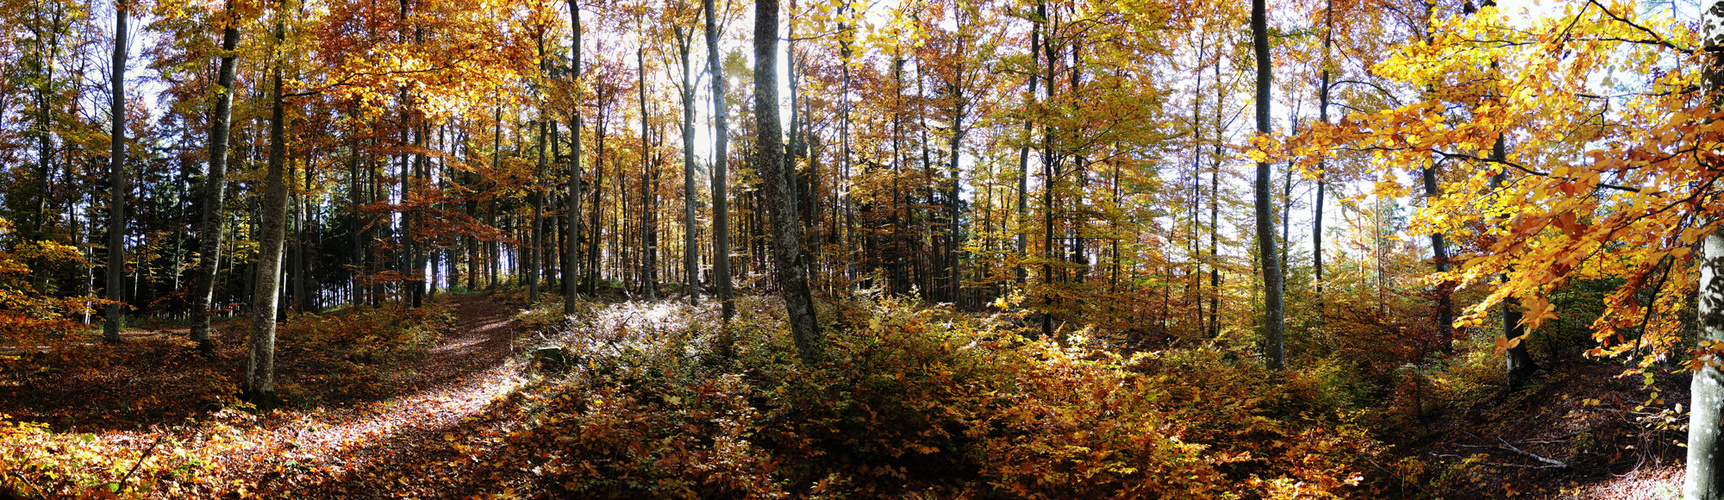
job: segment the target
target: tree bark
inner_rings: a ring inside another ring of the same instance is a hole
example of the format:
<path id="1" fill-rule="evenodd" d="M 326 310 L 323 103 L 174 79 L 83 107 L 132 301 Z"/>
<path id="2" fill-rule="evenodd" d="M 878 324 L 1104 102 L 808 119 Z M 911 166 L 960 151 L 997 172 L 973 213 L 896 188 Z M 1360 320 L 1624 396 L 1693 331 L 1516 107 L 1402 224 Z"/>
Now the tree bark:
<path id="1" fill-rule="evenodd" d="M 1312 254 L 1318 317 L 1319 322 L 1324 320 L 1323 255 L 1322 251 L 1323 235 L 1323 213 L 1325 201 L 1326 181 L 1326 158 L 1320 158 L 1317 166 L 1318 172 L 1312 226 L 1313 235 Z M 1323 41 L 1323 54 L 1321 75 L 1318 91 L 1320 122 L 1325 125 L 1329 123 L 1330 86 L 1331 78 L 1329 58 L 1333 32 L 1333 1 L 1325 3 L 1325 31 Z"/>
<path id="2" fill-rule="evenodd" d="M 1716 355 L 1706 355 L 1701 368 L 1695 371 L 1691 383 L 1691 410 L 1687 448 L 1687 465 L 1683 493 L 1685 500 L 1716 500 L 1724 498 L 1724 469 L 1719 466 L 1719 454 L 1724 452 L 1724 440 L 1720 440 L 1720 427 L 1724 418 L 1724 376 L 1719 367 L 1720 361 Z M 1700 279 L 1697 295 L 1699 340 L 1703 349 L 1706 342 L 1724 342 L 1724 221 L 1712 220 L 1713 232 L 1702 240 L 1699 263 Z M 1701 5 L 1702 45 L 1711 57 L 1702 77 L 1702 90 L 1713 112 L 1724 109 L 1724 0 L 1709 0 Z"/>
<path id="3" fill-rule="evenodd" d="M 821 336 L 815 316 L 805 261 L 801 252 L 797 205 L 790 175 L 783 162 L 783 145 L 779 122 L 776 67 L 778 28 L 778 0 L 756 0 L 754 43 L 755 59 L 755 104 L 758 126 L 757 159 L 765 186 L 766 207 L 773 228 L 771 241 L 779 290 L 786 304 L 792 336 L 802 362 L 806 364 L 816 363 L 823 357 Z"/>
<path id="4" fill-rule="evenodd" d="M 1026 117 L 1023 124 L 1023 135 L 1019 153 L 1017 201 L 1017 218 L 1016 239 L 1017 253 L 1020 260 L 1028 256 L 1026 223 L 1028 223 L 1027 198 L 1028 162 L 1030 147 L 1030 138 L 1033 132 L 1033 120 Z M 1028 75 L 1028 92 L 1025 99 L 1025 108 L 1030 107 L 1035 101 L 1039 75 L 1039 63 L 1041 39 L 1041 24 L 1045 20 L 1039 3 L 1038 10 L 1032 21 L 1030 52 L 1031 57 Z M 1027 286 L 1027 270 L 1021 264 L 1016 267 L 1016 276 L 1020 286 Z"/>
<path id="5" fill-rule="evenodd" d="M 240 37 L 237 14 L 229 0 L 223 14 L 223 35 L 216 103 L 212 112 L 209 151 L 209 165 L 204 184 L 204 210 L 201 218 L 199 260 L 193 279 L 191 340 L 197 343 L 201 352 L 213 352 L 214 346 L 209 334 L 211 319 L 209 309 L 213 296 L 224 235 L 223 215 L 225 200 L 225 178 L 231 122 L 232 94 L 236 76 L 236 49 Z"/>
<path id="6" fill-rule="evenodd" d="M 652 301 L 657 300 L 656 256 L 657 256 L 654 192 L 657 171 L 651 156 L 652 147 L 649 140 L 652 134 L 648 118 L 649 114 L 646 92 L 644 53 L 645 33 L 637 17 L 637 29 L 642 37 L 643 43 L 637 47 L 637 67 L 639 100 L 641 115 L 641 149 L 643 173 L 641 181 L 641 206 L 639 222 L 641 235 L 641 256 L 639 264 L 643 290 L 646 300 Z"/>
<path id="7" fill-rule="evenodd" d="M 571 81 L 575 90 L 575 98 L 571 108 L 571 160 L 568 168 L 569 182 L 569 195 L 566 202 L 566 245 L 564 251 L 571 268 L 563 280 L 564 296 L 564 314 L 576 313 L 577 289 L 579 270 L 578 248 L 582 233 L 580 221 L 580 207 L 582 190 L 582 156 L 581 133 L 582 129 L 581 98 L 579 83 L 582 73 L 581 62 L 582 30 L 577 0 L 568 0 L 572 30 L 571 67 Z"/>
<path id="8" fill-rule="evenodd" d="M 128 0 L 119 0 L 116 5 L 115 22 L 115 34 L 112 57 L 110 110 L 111 114 L 110 193 L 110 215 L 108 253 L 106 276 L 106 298 L 110 301 L 105 310 L 104 340 L 118 343 L 120 325 L 123 315 L 122 308 L 125 259 L 125 206 L 128 187 L 125 175 L 125 134 L 126 112 L 124 79 L 127 56 L 127 21 L 129 6 Z"/>
<path id="9" fill-rule="evenodd" d="M 1283 343 L 1284 327 L 1284 312 L 1282 300 L 1282 275 L 1277 256 L 1270 197 L 1270 165 L 1266 162 L 1257 162 L 1254 189 L 1255 199 L 1256 233 L 1263 276 L 1265 327 L 1264 349 L 1267 367 L 1275 372 L 1285 367 L 1285 355 Z M 1256 67 L 1255 104 L 1256 129 L 1259 136 L 1267 136 L 1271 131 L 1270 108 L 1271 73 L 1266 16 L 1266 0 L 1254 0 L 1251 24 Z"/>
<path id="10" fill-rule="evenodd" d="M 1690 427 L 1687 440 L 1687 466 L 1684 488 L 1684 500 L 1715 500 L 1724 497 L 1724 470 L 1720 468 L 1719 453 L 1724 451 L 1724 440 L 1720 440 L 1721 422 L 1724 417 L 1724 374 L 1718 366 L 1720 361 L 1716 355 L 1706 354 L 1702 366 L 1694 372 L 1691 384 L 1691 404 Z M 1724 342 L 1724 229 L 1715 227 L 1713 232 L 1703 239 L 1699 263 L 1700 281 L 1698 295 L 1699 337 L 1703 349 L 1706 342 Z M 1724 8 L 1724 2 L 1715 2 L 1715 8 Z"/>
<path id="11" fill-rule="evenodd" d="M 713 0 L 703 0 L 703 9 L 705 13 L 705 32 L 709 67 L 712 83 L 712 102 L 715 124 L 711 197 L 713 216 L 713 261 L 717 295 L 721 303 L 723 321 L 728 324 L 735 314 L 730 266 L 730 238 L 726 172 L 726 162 L 728 154 L 728 133 L 724 75 L 718 47 L 716 12 Z"/>
<path id="12" fill-rule="evenodd" d="M 265 181 L 259 253 L 257 263 L 246 376 L 244 390 L 254 401 L 271 401 L 274 397 L 274 345 L 284 242 L 287 193 L 284 164 L 286 159 L 285 124 L 280 54 L 273 60 L 270 130 L 270 144 Z M 279 2 L 277 11 L 276 34 L 278 48 L 284 39 L 285 2 Z"/>
<path id="13" fill-rule="evenodd" d="M 680 94 L 683 109 L 681 129 L 683 151 L 684 195 L 683 199 L 684 257 L 683 265 L 685 288 L 691 305 L 698 304 L 700 288 L 697 266 L 698 254 L 695 208 L 696 198 L 696 182 L 693 153 L 694 141 L 694 82 L 691 77 L 690 55 L 692 31 L 685 32 L 681 25 L 674 28 L 681 64 L 683 85 Z"/>

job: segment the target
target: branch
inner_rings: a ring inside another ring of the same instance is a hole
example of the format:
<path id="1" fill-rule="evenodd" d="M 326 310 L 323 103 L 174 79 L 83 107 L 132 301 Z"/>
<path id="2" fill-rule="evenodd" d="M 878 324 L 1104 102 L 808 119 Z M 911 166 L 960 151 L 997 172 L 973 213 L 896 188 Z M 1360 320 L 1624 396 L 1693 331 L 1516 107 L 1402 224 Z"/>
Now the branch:
<path id="1" fill-rule="evenodd" d="M 133 466 L 121 479 L 118 483 L 117 490 L 123 491 L 126 483 L 129 478 L 141 465 L 166 436 L 163 432 L 158 437 Z"/>
<path id="2" fill-rule="evenodd" d="M 1551 465 L 1531 465 L 1500 463 L 1484 463 L 1484 465 L 1495 467 L 1522 468 L 1527 469 L 1567 469 L 1566 465 L 1557 466 Z M 1432 452 L 1430 455 L 1439 458 L 1452 458 L 1466 460 L 1468 457 L 1452 454 L 1440 454 Z"/>
<path id="3" fill-rule="evenodd" d="M 1514 446 L 1499 436 L 1497 436 L 1498 441 L 1502 443 L 1502 448 L 1536 460 L 1543 463 L 1547 464 L 1548 467 L 1539 467 L 1542 468 L 1558 468 L 1567 469 L 1568 465 L 1560 461 L 1547 458 L 1528 452 L 1522 450 Z"/>
<path id="4" fill-rule="evenodd" d="M 1646 44 L 1665 47 L 1686 54 L 1692 54 L 1692 50 L 1679 47 L 1669 42 L 1657 33 L 1645 27 L 1624 18 L 1613 12 L 1606 6 L 1596 0 L 1589 0 L 1588 4 L 1597 6 L 1607 16 L 1616 21 L 1626 25 L 1649 36 L 1653 40 L 1637 40 L 1623 39 L 1613 40 L 1609 38 L 1602 38 L 1608 40 L 1642 44 Z"/>
<path id="5" fill-rule="evenodd" d="M 26 477 L 16 471 L 11 471 L 7 471 L 7 472 L 22 481 L 32 489 L 38 492 L 42 489 L 37 486 Z"/>
<path id="6" fill-rule="evenodd" d="M 1510 167 L 1530 175 L 1545 177 L 1552 177 L 1548 172 L 1539 172 L 1513 162 L 1481 157 L 1475 155 L 1460 153 L 1450 153 L 1439 150 L 1433 149 L 1433 153 L 1448 158 L 1455 158 L 1474 161 L 1499 164 Z M 1639 193 L 1643 191 L 1639 188 L 1600 182 L 1596 186 L 1626 192 Z"/>

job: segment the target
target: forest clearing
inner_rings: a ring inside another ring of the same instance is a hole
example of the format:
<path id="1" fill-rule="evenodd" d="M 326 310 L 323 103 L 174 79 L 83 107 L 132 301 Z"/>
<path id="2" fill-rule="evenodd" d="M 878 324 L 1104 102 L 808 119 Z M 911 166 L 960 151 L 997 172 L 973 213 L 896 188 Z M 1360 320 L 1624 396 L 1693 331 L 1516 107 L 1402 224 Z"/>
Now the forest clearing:
<path id="1" fill-rule="evenodd" d="M 1503 2 L 1463 0 L 1133 1 L 486 0 L 34 0 L 0 4 L 0 498 L 1455 498 L 1724 499 L 1724 0 Z"/>

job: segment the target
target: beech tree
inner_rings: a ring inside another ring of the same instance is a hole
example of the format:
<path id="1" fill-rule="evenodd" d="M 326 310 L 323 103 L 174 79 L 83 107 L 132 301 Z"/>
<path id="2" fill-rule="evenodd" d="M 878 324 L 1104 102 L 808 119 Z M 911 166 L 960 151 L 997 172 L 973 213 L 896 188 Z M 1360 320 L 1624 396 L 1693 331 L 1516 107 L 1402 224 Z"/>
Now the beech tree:
<path id="1" fill-rule="evenodd" d="M 823 341 L 816 321 L 811 292 L 808 282 L 807 263 L 803 260 L 793 172 L 783 164 L 784 148 L 778 116 L 776 61 L 778 33 L 778 5 L 776 0 L 755 0 L 754 58 L 755 102 L 757 125 L 756 163 L 765 187 L 765 202 L 772 229 L 771 243 L 777 283 L 788 312 L 791 331 L 800 359 L 807 364 L 817 363 L 822 357 Z"/>
<path id="2" fill-rule="evenodd" d="M 199 344 L 200 351 L 211 352 L 213 347 L 210 335 L 210 307 L 214 292 L 223 249 L 226 172 L 233 98 L 236 75 L 237 48 L 240 36 L 238 13 L 230 0 L 225 5 L 221 20 L 222 37 L 220 62 L 214 107 L 211 111 L 208 166 L 204 181 L 204 208 L 199 231 L 200 240 L 199 260 L 193 279 L 190 338 Z"/>
<path id="3" fill-rule="evenodd" d="M 127 41 L 128 37 L 127 22 L 129 11 L 127 0 L 120 0 L 115 4 L 113 49 L 110 71 L 110 152 L 109 215 L 107 265 L 105 290 L 109 303 L 106 307 L 104 339 L 109 342 L 118 342 L 120 329 L 123 318 L 126 258 L 125 235 L 127 225 L 125 208 L 128 188 L 126 174 L 126 97 L 125 76 L 128 57 Z"/>
<path id="4" fill-rule="evenodd" d="M 711 184 L 713 223 L 712 235 L 713 275 L 724 321 L 728 323 L 735 316 L 735 310 L 730 269 L 730 233 L 726 170 L 728 151 L 728 133 L 724 73 L 720 56 L 716 12 L 713 0 L 702 0 L 708 64 L 711 81 L 712 103 L 714 125 Z"/>
<path id="5" fill-rule="evenodd" d="M 1283 280 L 1274 231 L 1274 224 L 1269 192 L 1271 180 L 1270 166 L 1266 158 L 1258 152 L 1254 188 L 1255 200 L 1256 240 L 1263 277 L 1264 311 L 1264 350 L 1269 368 L 1280 371 L 1285 365 L 1284 335 Z M 1255 114 L 1257 133 L 1264 139 L 1273 132 L 1270 114 L 1270 94 L 1272 69 L 1270 65 L 1266 0 L 1254 0 L 1251 24 L 1256 67 L 1256 79 Z"/>
<path id="6" fill-rule="evenodd" d="M 1684 500 L 1713 500 L 1724 498 L 1724 466 L 1718 455 L 1724 451 L 1724 372 L 1719 369 L 1720 358 L 1714 345 L 1724 341 L 1724 217 L 1712 214 L 1696 221 L 1697 229 L 1703 232 L 1697 264 L 1699 277 L 1697 304 L 1700 348 L 1703 353 L 1697 363 L 1692 363 L 1690 427 L 1687 442 L 1687 466 L 1683 489 Z M 1700 78 L 1700 113 L 1711 111 L 1712 117 L 1705 120 L 1710 130 L 1699 138 L 1716 146 L 1723 133 L 1717 113 L 1724 112 L 1724 1 L 1713 0 L 1701 4 L 1701 44 L 1704 64 Z M 1709 152 L 1716 162 L 1718 151 Z"/>
<path id="7" fill-rule="evenodd" d="M 286 21 L 289 16 L 287 1 L 277 1 L 273 14 L 275 18 L 275 44 L 269 61 L 270 87 L 269 149 L 264 184 L 260 248 L 256 270 L 254 298 L 256 303 L 252 309 L 244 391 L 252 400 L 269 404 L 275 397 L 274 365 L 277 318 L 287 204 L 287 172 L 285 167 L 287 143 L 282 74 L 286 58 Z"/>

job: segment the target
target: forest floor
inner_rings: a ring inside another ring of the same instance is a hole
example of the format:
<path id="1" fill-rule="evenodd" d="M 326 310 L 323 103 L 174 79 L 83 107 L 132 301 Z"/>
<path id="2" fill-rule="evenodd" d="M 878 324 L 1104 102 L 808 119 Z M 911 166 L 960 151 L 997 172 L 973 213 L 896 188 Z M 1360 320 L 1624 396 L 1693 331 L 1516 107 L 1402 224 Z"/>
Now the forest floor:
<path id="1" fill-rule="evenodd" d="M 409 348 L 378 348 L 370 337 L 355 343 L 309 343 L 284 337 L 277 354 L 280 407 L 262 412 L 234 399 L 245 364 L 246 322 L 237 319 L 217 324 L 218 351 L 212 356 L 199 355 L 180 328 L 145 328 L 124 332 L 122 345 L 67 345 L 44 352 L 36 347 L 0 352 L 0 470 L 8 458 L 21 456 L 78 478 L 69 486 L 35 491 L 30 497 L 267 498 L 508 498 L 546 495 L 539 467 L 566 436 L 549 441 L 529 429 L 561 395 L 535 384 L 526 347 L 539 339 L 516 319 L 520 311 L 483 295 L 451 295 L 441 303 L 447 324 Z M 1680 414 L 1670 403 L 1687 401 L 1686 382 L 1664 374 L 1649 388 L 1638 378 L 1620 378 L 1621 365 L 1575 359 L 1538 376 L 1520 391 L 1479 391 L 1476 396 L 1412 409 L 1395 432 L 1378 435 L 1395 446 L 1391 454 L 1422 461 L 1422 470 L 1398 491 L 1408 498 L 1670 499 L 1682 481 Z M 607 311 L 650 319 L 653 315 L 618 305 Z M 7 429 L 6 422 L 39 422 L 37 434 L 20 434 L 29 424 Z M 1 470 L 31 484 L 25 473 Z M 98 457 L 67 452 L 93 449 Z"/>
<path id="2" fill-rule="evenodd" d="M 124 335 L 124 347 L 94 346 L 36 355 L 29 369 L 0 373 L 0 413 L 18 421 L 44 422 L 54 432 L 88 436 L 119 448 L 144 451 L 143 458 L 177 463 L 153 464 L 151 468 L 204 470 L 204 474 L 182 474 L 189 483 L 167 477 L 147 486 L 155 496 L 173 498 L 393 498 L 398 497 L 509 498 L 508 484 L 525 480 L 524 472 L 496 461 L 519 407 L 507 399 L 522 382 L 523 357 L 515 356 L 515 311 L 478 294 L 453 296 L 455 322 L 431 346 L 406 352 L 318 349 L 285 345 L 277 355 L 279 392 L 287 402 L 280 408 L 262 412 L 236 410 L 231 396 L 245 361 L 245 325 L 242 320 L 217 324 L 218 353 L 211 358 L 198 355 L 179 330 L 131 331 Z M 144 489 L 135 483 L 117 486 L 95 480 L 89 489 Z M 109 475 L 133 464 L 115 463 Z M 173 443 L 154 451 L 164 440 Z"/>
<path id="3" fill-rule="evenodd" d="M 1425 470 L 1442 489 L 1418 493 L 1441 498 L 1515 498 L 1615 500 L 1666 500 L 1678 497 L 1682 481 L 1686 417 L 1680 410 L 1689 397 L 1685 379 L 1661 372 L 1648 387 L 1641 377 L 1621 377 L 1623 365 L 1594 360 L 1574 359 L 1560 363 L 1557 369 L 1539 372 L 1524 388 L 1515 391 L 1495 390 L 1433 410 L 1393 438 L 1399 453 L 1416 457 L 1427 463 Z"/>

